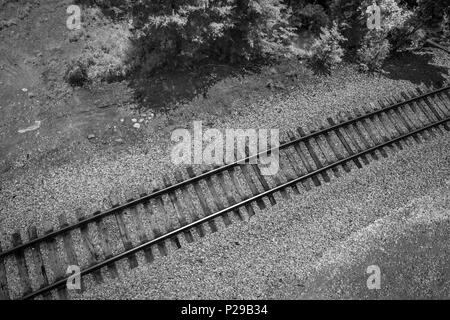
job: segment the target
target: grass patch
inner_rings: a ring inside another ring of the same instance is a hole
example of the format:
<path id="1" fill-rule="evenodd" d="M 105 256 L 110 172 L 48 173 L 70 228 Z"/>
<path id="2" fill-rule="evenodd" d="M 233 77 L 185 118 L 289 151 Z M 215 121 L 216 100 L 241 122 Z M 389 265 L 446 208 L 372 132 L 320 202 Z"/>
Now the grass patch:
<path id="1" fill-rule="evenodd" d="M 125 21 L 121 22 L 113 21 L 103 15 L 99 9 L 93 8 L 85 8 L 86 22 L 86 27 L 81 30 L 73 31 L 69 34 L 69 42 L 79 42 L 83 44 L 83 50 L 78 54 L 70 59 L 66 72 L 66 80 L 71 84 L 75 83 L 80 85 L 80 70 L 84 70 L 85 76 L 83 82 L 111 82 L 124 79 L 131 70 L 132 61 L 130 33 L 128 23 Z"/>

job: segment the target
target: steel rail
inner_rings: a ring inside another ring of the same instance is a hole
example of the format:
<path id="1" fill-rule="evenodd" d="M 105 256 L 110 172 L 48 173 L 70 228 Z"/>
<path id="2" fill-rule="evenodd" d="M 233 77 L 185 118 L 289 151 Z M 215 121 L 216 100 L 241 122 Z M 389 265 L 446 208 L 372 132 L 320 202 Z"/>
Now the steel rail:
<path id="1" fill-rule="evenodd" d="M 450 49 L 435 42 L 429 39 L 428 40 L 427 38 L 426 43 L 430 44 L 430 45 L 442 50 L 447 53 L 450 54 Z"/>
<path id="2" fill-rule="evenodd" d="M 401 102 L 398 102 L 389 106 L 367 113 L 347 121 L 338 123 L 334 125 L 306 135 L 297 139 L 282 143 L 279 147 L 275 147 L 264 151 L 259 152 L 259 153 L 213 169 L 199 175 L 163 188 L 152 193 L 141 197 L 137 199 L 133 199 L 121 205 L 113 207 L 102 212 L 98 211 L 93 214 L 75 223 L 43 235 L 20 245 L 6 249 L 0 253 L 0 258 L 11 254 L 17 251 L 31 246 L 70 231 L 76 229 L 110 215 L 145 202 L 162 195 L 211 176 L 218 173 L 225 171 L 265 154 L 269 154 L 275 150 L 284 149 L 298 143 L 329 132 L 373 116 L 390 110 L 440 92 L 450 90 L 450 86 L 446 86 L 420 95 Z"/>
<path id="3" fill-rule="evenodd" d="M 271 194 L 303 181 L 322 172 L 326 171 L 357 158 L 375 151 L 383 147 L 417 134 L 450 121 L 450 117 L 432 123 L 424 127 L 414 130 L 382 143 L 340 160 L 292 180 L 286 182 L 280 185 L 244 200 L 200 219 L 178 228 L 154 239 L 148 241 L 105 260 L 80 271 L 80 276 L 86 275 L 139 251 L 173 237 L 196 226 L 211 220 L 223 214 L 239 208 Z M 65 277 L 50 285 L 41 288 L 36 291 L 22 297 L 22 299 L 30 299 L 44 293 L 59 287 L 65 285 L 69 277 Z"/>

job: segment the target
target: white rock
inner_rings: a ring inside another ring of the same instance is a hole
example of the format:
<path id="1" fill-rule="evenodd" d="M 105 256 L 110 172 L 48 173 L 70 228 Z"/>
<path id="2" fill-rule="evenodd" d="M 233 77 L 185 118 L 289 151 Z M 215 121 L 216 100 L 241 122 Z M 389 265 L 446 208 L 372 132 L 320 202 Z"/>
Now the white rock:
<path id="1" fill-rule="evenodd" d="M 138 123 L 136 123 L 132 126 L 135 128 L 139 129 L 141 125 Z"/>
<path id="2" fill-rule="evenodd" d="M 123 117 L 121 120 L 120 118 L 120 122 L 124 122 L 124 121 Z"/>
<path id="3" fill-rule="evenodd" d="M 39 129 L 41 124 L 41 121 L 35 121 L 35 124 L 28 127 L 24 129 L 19 129 L 18 132 L 20 133 L 24 133 L 29 131 L 33 131 Z"/>
<path id="4" fill-rule="evenodd" d="M 141 119 L 140 118 L 139 123 L 142 123 L 144 120 L 145 119 Z"/>
<path id="5" fill-rule="evenodd" d="M 29 90 L 26 88 L 22 88 L 23 93 L 24 92 L 27 92 Z"/>
<path id="6" fill-rule="evenodd" d="M 137 122 L 137 119 L 133 118 L 132 121 L 132 122 L 136 123 L 134 122 Z"/>

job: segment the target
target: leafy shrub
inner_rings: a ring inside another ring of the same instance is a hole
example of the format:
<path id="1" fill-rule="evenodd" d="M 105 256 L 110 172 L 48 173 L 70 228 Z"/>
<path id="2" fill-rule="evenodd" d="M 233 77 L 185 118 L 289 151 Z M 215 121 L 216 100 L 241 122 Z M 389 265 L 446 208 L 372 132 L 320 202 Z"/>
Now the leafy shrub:
<path id="1" fill-rule="evenodd" d="M 380 70 L 385 60 L 389 56 L 390 50 L 390 44 L 383 33 L 379 31 L 374 30 L 371 32 L 367 33 L 362 42 L 361 46 L 357 52 L 357 58 L 360 65 L 360 69 L 367 72 L 368 71 L 372 72 Z"/>
<path id="2" fill-rule="evenodd" d="M 329 20 L 328 15 L 327 15 L 323 6 L 316 4 L 306 4 L 304 7 L 296 6 L 293 11 L 291 22 L 293 26 L 299 30 L 302 28 L 306 28 L 310 31 L 316 33 L 320 32 L 320 28 L 328 26 Z"/>
<path id="3" fill-rule="evenodd" d="M 320 70 L 329 71 L 336 65 L 341 62 L 344 54 L 344 50 L 341 45 L 342 42 L 346 41 L 346 38 L 339 31 L 337 23 L 333 23 L 332 27 L 328 28 L 321 28 L 322 32 L 311 48 L 312 54 L 309 59 L 309 63 L 314 67 Z"/>
<path id="4" fill-rule="evenodd" d="M 88 81 L 87 66 L 86 62 L 76 58 L 70 61 L 67 67 L 65 74 L 65 81 L 71 85 L 72 86 L 82 86 Z"/>
<path id="5" fill-rule="evenodd" d="M 360 48 L 364 43 L 366 34 L 370 31 L 367 27 L 367 17 L 366 10 L 368 6 L 372 5 L 373 0 L 333 0 L 330 6 L 332 17 L 342 23 L 345 23 L 348 27 L 343 30 L 343 34 L 349 39 L 347 46 L 351 48 Z M 393 0 L 378 0 L 377 3 L 381 9 L 381 27 L 385 38 L 390 38 L 391 43 L 402 40 L 401 37 L 395 37 L 395 35 L 403 33 L 400 30 L 404 29 L 407 22 L 412 17 L 412 12 L 399 5 L 399 1 Z"/>
<path id="6" fill-rule="evenodd" d="M 388 34 L 394 30 L 399 29 L 404 27 L 408 19 L 410 19 L 412 15 L 412 11 L 408 10 L 405 8 L 399 5 L 399 1 L 393 0 L 382 0 L 378 2 L 381 9 L 382 19 L 382 29 L 385 34 Z"/>
<path id="7" fill-rule="evenodd" d="M 106 81 L 110 82 L 125 77 L 131 68 L 130 61 L 130 49 L 131 45 L 130 38 L 130 34 L 125 25 L 119 25 L 118 24 L 105 28 L 97 28 L 96 32 L 91 34 L 82 54 L 88 59 L 88 78 L 94 80 Z"/>
<path id="8" fill-rule="evenodd" d="M 450 10 L 447 11 L 449 11 L 448 13 L 446 12 L 444 16 L 443 20 L 441 24 L 441 38 L 445 41 L 449 42 L 450 40 Z"/>
<path id="9" fill-rule="evenodd" d="M 227 38 L 233 43 L 238 44 L 237 48 L 243 48 L 237 51 L 237 58 L 243 57 L 247 60 L 261 57 L 266 59 L 271 58 L 281 59 L 292 56 L 291 45 L 291 39 L 294 34 L 289 22 L 290 13 L 281 0 L 247 0 L 243 1 L 235 0 L 238 15 L 233 17 L 235 27 L 232 29 Z M 236 38 L 233 35 L 236 31 L 244 32 Z M 237 43 L 243 43 L 242 47 Z M 240 3 L 246 4 L 242 7 Z"/>
<path id="10" fill-rule="evenodd" d="M 423 25 L 432 28 L 439 28 L 440 24 L 443 22 L 445 14 L 450 12 L 448 0 L 417 0 L 417 6 L 415 10 L 415 18 L 423 23 Z"/>
<path id="11" fill-rule="evenodd" d="M 131 52 L 131 42 L 130 38 L 131 34 L 126 23 L 112 23 L 97 10 L 87 11 L 87 23 L 88 27 L 84 29 L 75 37 L 73 37 L 73 30 L 69 36 L 69 41 L 77 41 L 84 44 L 80 53 L 72 58 L 67 67 L 66 71 L 66 75 L 74 74 L 70 77 L 66 76 L 66 80 L 71 84 L 77 83 L 78 80 L 74 82 L 69 79 L 73 77 L 77 78 L 82 75 L 83 82 L 88 81 L 92 82 L 101 81 L 110 82 L 124 78 L 129 72 L 134 65 L 135 61 Z"/>
<path id="12" fill-rule="evenodd" d="M 132 11 L 136 31 L 135 35 L 140 48 L 140 58 L 149 70 L 161 67 L 177 67 L 185 65 L 191 65 L 205 59 L 210 59 L 234 63 L 243 60 L 272 57 L 276 58 L 290 55 L 290 38 L 293 34 L 288 21 L 289 13 L 285 5 L 279 0 L 212 0 L 208 1 L 186 0 L 180 0 L 175 4 L 163 1 L 139 1 L 134 4 Z"/>

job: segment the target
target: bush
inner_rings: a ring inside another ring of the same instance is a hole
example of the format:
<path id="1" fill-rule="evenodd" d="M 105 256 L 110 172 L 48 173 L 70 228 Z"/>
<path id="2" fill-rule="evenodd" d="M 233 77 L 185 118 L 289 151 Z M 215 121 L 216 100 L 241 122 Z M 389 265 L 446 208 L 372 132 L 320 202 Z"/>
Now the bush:
<path id="1" fill-rule="evenodd" d="M 87 66 L 86 62 L 79 59 L 80 58 L 75 58 L 70 61 L 67 67 L 65 74 L 65 81 L 71 85 L 72 86 L 82 86 L 88 81 Z"/>
<path id="2" fill-rule="evenodd" d="M 84 82 L 88 81 L 93 82 L 99 82 L 103 81 L 110 82 L 122 79 L 130 72 L 135 63 L 132 53 L 131 54 L 132 47 L 130 38 L 131 34 L 126 23 L 113 22 L 109 19 L 103 16 L 99 11 L 94 9 L 88 12 L 86 20 L 87 27 L 80 31 L 72 31 L 69 35 L 69 41 L 84 44 L 80 53 L 71 59 L 66 70 L 66 80 L 71 84 L 78 83 L 79 79 L 74 82 L 70 80 L 73 76 L 75 79 L 82 78 Z"/>
<path id="3" fill-rule="evenodd" d="M 373 0 L 333 0 L 330 6 L 332 17 L 342 23 L 345 23 L 348 27 L 342 32 L 349 40 L 346 47 L 359 49 L 364 43 L 366 34 L 371 31 L 367 27 L 367 17 L 366 10 L 368 6 L 372 5 Z M 384 38 L 390 39 L 391 43 L 402 40 L 400 36 L 394 36 L 401 34 L 401 30 L 405 28 L 406 23 L 412 15 L 412 12 L 400 6 L 396 0 L 378 0 L 377 3 L 381 9 L 381 25 Z"/>
<path id="4" fill-rule="evenodd" d="M 187 0 L 181 0 L 172 5 L 168 2 L 139 1 L 133 4 L 134 22 L 136 29 L 136 38 L 140 45 L 141 60 L 147 65 L 149 69 L 161 67 L 168 68 L 194 64 L 206 59 L 233 63 L 241 61 L 262 58 L 283 57 L 291 54 L 290 45 L 290 38 L 293 34 L 288 21 L 289 13 L 286 6 L 279 0 L 211 0 L 207 1 Z"/>
<path id="5" fill-rule="evenodd" d="M 385 60 L 389 56 L 390 50 L 390 43 L 382 32 L 373 30 L 373 31 L 368 33 L 364 38 L 360 47 L 357 52 L 357 59 L 360 65 L 360 69 L 367 72 L 368 71 L 372 72 L 380 70 Z"/>
<path id="6" fill-rule="evenodd" d="M 450 10 L 448 0 L 417 0 L 418 5 L 415 10 L 415 14 L 414 18 L 422 22 L 426 27 L 438 29 L 440 25 L 443 21 L 446 13 L 449 14 Z"/>
<path id="7" fill-rule="evenodd" d="M 329 18 L 324 9 L 323 6 L 316 4 L 308 4 L 303 7 L 299 6 L 296 6 L 293 11 L 291 22 L 291 24 L 299 30 L 306 27 L 309 31 L 316 33 L 320 32 L 320 29 L 327 26 L 329 22 Z"/>
<path id="8" fill-rule="evenodd" d="M 450 10 L 447 11 L 449 11 L 448 13 L 446 12 L 444 16 L 443 20 L 441 24 L 441 38 L 448 43 L 450 40 Z"/>
<path id="9" fill-rule="evenodd" d="M 333 67 L 341 62 L 344 54 L 344 50 L 341 45 L 342 42 L 346 41 L 346 38 L 339 31 L 337 23 L 333 23 L 332 27 L 328 28 L 321 28 L 322 32 L 311 48 L 312 53 L 309 59 L 309 63 L 315 68 L 329 72 Z"/>
<path id="10" fill-rule="evenodd" d="M 130 34 L 125 25 L 116 24 L 115 26 L 110 25 L 106 28 L 97 28 L 95 33 L 92 33 L 82 53 L 88 60 L 88 75 L 89 79 L 97 81 L 106 81 L 108 82 L 124 78 L 129 72 L 132 65 L 130 54 L 131 47 Z"/>

